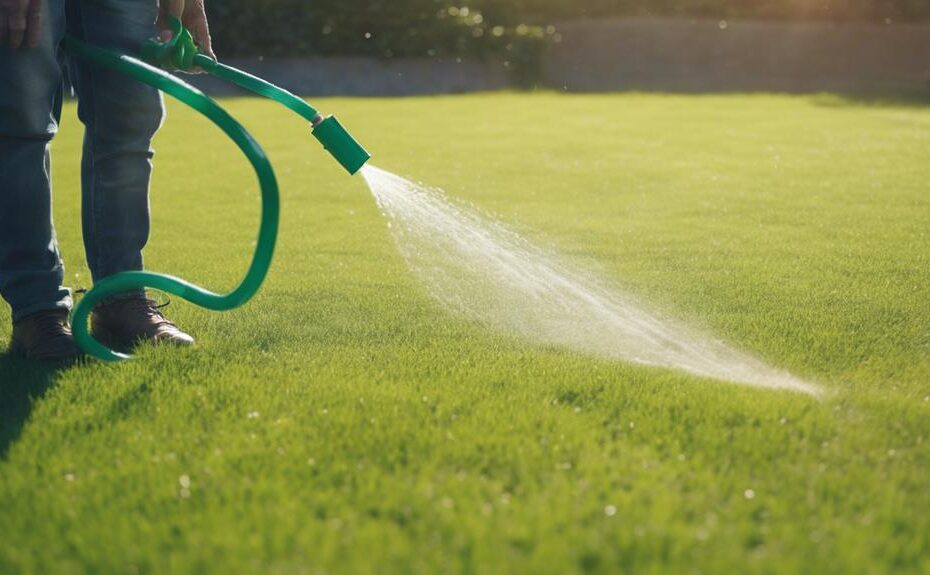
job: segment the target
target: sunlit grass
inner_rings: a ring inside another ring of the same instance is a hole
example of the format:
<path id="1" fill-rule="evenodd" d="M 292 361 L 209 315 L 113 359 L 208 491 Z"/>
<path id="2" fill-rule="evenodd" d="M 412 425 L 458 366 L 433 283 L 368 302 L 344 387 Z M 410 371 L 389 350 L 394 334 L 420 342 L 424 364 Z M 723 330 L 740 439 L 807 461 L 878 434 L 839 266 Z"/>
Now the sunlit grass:
<path id="1" fill-rule="evenodd" d="M 541 94 L 315 102 L 340 116 L 385 168 L 436 185 L 608 278 L 651 305 L 715 333 L 831 391 L 825 399 L 747 388 L 540 347 L 489 332 L 438 307 L 406 268 L 362 180 L 347 177 L 287 112 L 251 98 L 224 102 L 268 150 L 282 185 L 283 217 L 278 256 L 264 290 L 245 308 L 219 315 L 173 301 L 167 313 L 200 339 L 196 349 L 143 351 L 139 360 L 114 366 L 92 363 L 56 373 L 0 356 L 0 573 L 353 572 L 922 573 L 930 565 L 930 108 L 863 105 L 830 98 L 759 96 L 565 96 Z M 148 266 L 220 290 L 235 285 L 248 262 L 258 220 L 257 188 L 246 162 L 204 121 L 174 104 L 158 143 Z M 56 219 L 71 286 L 87 286 L 78 219 L 79 124 L 70 105 L 55 150 Z M 0 346 L 9 340 L 9 314 L 0 310 Z"/>

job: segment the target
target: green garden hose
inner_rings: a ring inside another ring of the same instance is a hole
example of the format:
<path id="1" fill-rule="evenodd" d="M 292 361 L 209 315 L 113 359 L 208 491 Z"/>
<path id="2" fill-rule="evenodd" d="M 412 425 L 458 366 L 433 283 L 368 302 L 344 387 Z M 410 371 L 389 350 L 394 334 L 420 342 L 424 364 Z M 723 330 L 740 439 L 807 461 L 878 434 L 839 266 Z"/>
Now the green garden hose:
<path id="1" fill-rule="evenodd" d="M 170 18 L 168 24 L 172 31 L 172 39 L 166 42 L 151 39 L 142 46 L 142 59 L 167 69 L 190 70 L 196 68 L 231 82 L 247 90 L 279 102 L 308 121 L 313 129 L 313 134 L 321 143 L 350 174 L 354 174 L 370 159 L 370 155 L 345 129 L 334 116 L 325 117 L 302 99 L 288 91 L 255 76 L 223 64 L 198 51 L 191 35 L 176 18 Z"/>
<path id="2" fill-rule="evenodd" d="M 150 288 L 180 297 L 198 306 L 215 311 L 229 310 L 241 306 L 258 292 L 269 270 L 277 238 L 280 208 L 278 186 L 271 164 L 260 146 L 243 127 L 214 101 L 197 89 L 167 72 L 133 57 L 92 46 L 72 36 L 66 36 L 64 46 L 72 53 L 97 65 L 112 69 L 158 89 L 200 112 L 213 122 L 238 145 L 255 169 L 260 187 L 262 208 L 257 244 L 253 258 L 241 283 L 227 294 L 216 294 L 177 277 L 145 271 L 123 272 L 99 281 L 84 296 L 73 311 L 72 322 L 75 341 L 87 355 L 106 361 L 120 361 L 132 356 L 111 350 L 93 338 L 88 331 L 87 320 L 92 310 L 106 299 L 125 292 Z M 207 56 L 198 53 L 189 34 L 178 20 L 173 20 L 174 38 L 166 43 L 151 41 L 142 49 L 143 57 L 163 67 L 185 69 L 197 66 L 282 103 L 312 122 L 314 134 L 347 170 L 354 175 L 371 156 L 331 117 L 324 119 L 317 111 L 297 97 L 260 79 L 216 62 Z"/>

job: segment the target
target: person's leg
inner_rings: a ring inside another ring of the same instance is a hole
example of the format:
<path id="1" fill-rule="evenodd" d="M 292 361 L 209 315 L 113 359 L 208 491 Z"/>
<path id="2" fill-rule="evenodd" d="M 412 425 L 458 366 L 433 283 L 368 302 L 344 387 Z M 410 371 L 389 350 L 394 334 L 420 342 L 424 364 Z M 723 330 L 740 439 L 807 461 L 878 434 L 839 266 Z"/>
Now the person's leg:
<path id="1" fill-rule="evenodd" d="M 153 154 L 151 140 L 161 123 L 163 112 L 161 97 L 157 90 L 119 73 L 70 57 L 71 79 L 79 98 L 79 117 L 86 126 L 82 166 L 82 222 L 87 261 L 95 282 L 120 272 L 141 270 L 143 265 L 142 251 L 149 237 L 149 211 L 148 196 Z M 68 0 L 68 31 L 90 44 L 134 54 L 146 39 L 156 35 L 157 0 Z"/>
<path id="2" fill-rule="evenodd" d="M 163 113 L 161 95 L 157 90 L 119 73 L 71 57 L 72 80 L 79 97 L 79 116 L 86 127 L 82 167 L 83 227 L 86 255 L 95 282 L 120 272 L 141 270 L 143 266 L 142 252 L 149 236 L 149 210 L 148 197 L 153 155 L 151 140 L 161 124 Z M 157 0 L 69 0 L 68 30 L 90 44 L 127 53 L 137 53 L 144 41 L 156 35 Z M 158 306 L 141 290 L 111 299 L 95 309 L 91 319 L 94 336 L 112 348 L 126 349 L 141 341 L 187 345 L 195 341 L 163 316 Z"/>
<path id="3" fill-rule="evenodd" d="M 71 298 L 68 290 L 62 287 L 63 267 L 57 246 L 51 212 L 51 191 L 49 143 L 57 130 L 61 106 L 62 90 L 59 45 L 64 33 L 64 0 L 47 0 L 42 7 L 42 30 L 37 47 L 15 49 L 0 45 L 0 295 L 11 305 L 14 322 L 42 311 L 71 308 Z"/>

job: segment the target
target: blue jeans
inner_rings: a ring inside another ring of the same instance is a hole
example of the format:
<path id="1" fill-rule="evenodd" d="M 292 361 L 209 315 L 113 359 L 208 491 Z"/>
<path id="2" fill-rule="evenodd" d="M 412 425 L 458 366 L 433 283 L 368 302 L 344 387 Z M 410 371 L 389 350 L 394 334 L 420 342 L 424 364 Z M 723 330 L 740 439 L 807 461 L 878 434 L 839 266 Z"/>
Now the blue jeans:
<path id="1" fill-rule="evenodd" d="M 78 115 L 85 127 L 81 177 L 82 195 L 82 228 L 86 257 L 94 282 L 122 271 L 140 270 L 143 266 L 142 251 L 149 237 L 148 193 L 152 166 L 151 140 L 163 120 L 163 105 L 158 91 L 129 78 L 68 56 L 59 46 L 66 31 L 95 45 L 135 53 L 144 40 L 156 35 L 157 0 L 44 0 L 40 44 L 33 49 L 0 47 L 0 295 L 11 305 L 14 322 L 36 312 L 53 309 L 71 309 L 70 291 L 63 286 L 64 269 L 57 244 L 51 214 L 50 143 L 59 126 L 63 92 L 63 75 L 66 70 L 78 97 Z"/>

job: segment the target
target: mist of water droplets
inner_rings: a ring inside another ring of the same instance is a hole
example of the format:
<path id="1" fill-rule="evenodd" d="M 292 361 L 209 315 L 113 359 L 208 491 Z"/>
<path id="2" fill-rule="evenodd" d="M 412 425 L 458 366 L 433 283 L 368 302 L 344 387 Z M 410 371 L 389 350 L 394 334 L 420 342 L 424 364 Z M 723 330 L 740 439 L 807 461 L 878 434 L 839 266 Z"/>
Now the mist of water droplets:
<path id="1" fill-rule="evenodd" d="M 451 311 L 479 321 L 490 328 L 538 342 L 606 358 L 683 371 L 700 376 L 754 386 L 818 394 L 818 388 L 718 340 L 648 310 L 604 280 L 561 260 L 558 256 L 532 244 L 497 221 L 449 201 L 441 191 L 415 183 L 370 165 L 362 172 L 381 210 L 389 219 L 398 246 L 407 263 L 437 301 Z"/>

